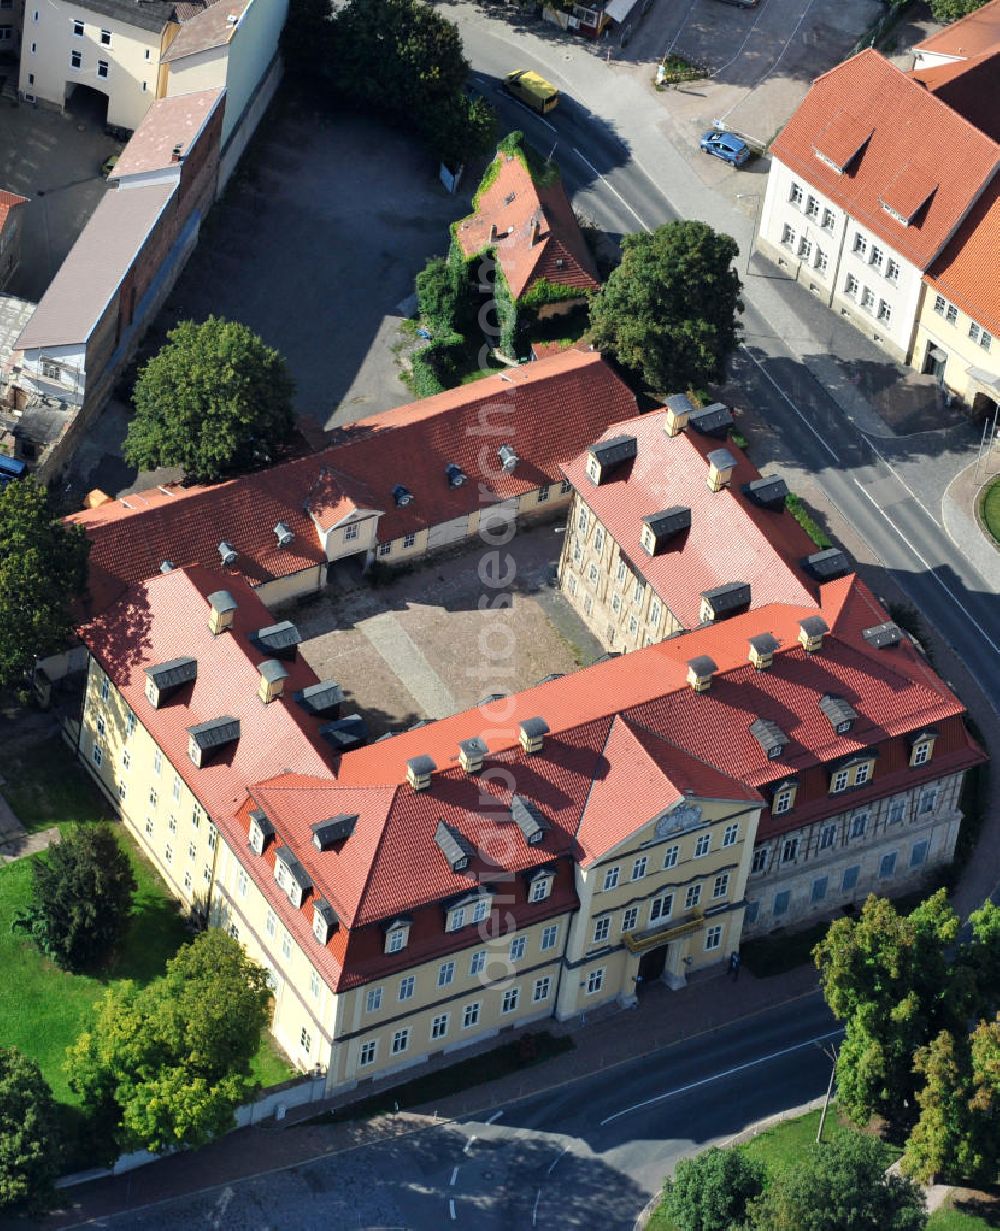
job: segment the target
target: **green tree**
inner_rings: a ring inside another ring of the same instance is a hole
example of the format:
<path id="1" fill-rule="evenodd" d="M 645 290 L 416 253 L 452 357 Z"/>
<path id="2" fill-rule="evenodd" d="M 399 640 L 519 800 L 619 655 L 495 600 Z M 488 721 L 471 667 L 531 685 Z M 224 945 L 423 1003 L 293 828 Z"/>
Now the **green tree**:
<path id="1" fill-rule="evenodd" d="M 624 236 L 622 260 L 591 304 L 591 340 L 599 350 L 610 352 L 625 368 L 640 376 L 655 393 L 666 394 L 705 386 L 724 377 L 725 363 L 739 340 L 741 329 L 736 317 L 743 309 L 740 280 L 732 264 L 739 250 L 734 240 L 699 221 L 679 221 L 666 224 L 652 232 Z"/>
<path id="2" fill-rule="evenodd" d="M 943 23 L 951 23 L 982 7 L 986 0 L 931 0 L 930 5 L 932 15 L 935 21 Z"/>
<path id="3" fill-rule="evenodd" d="M 947 1174 L 962 1178 L 972 1178 L 981 1172 L 981 1159 L 977 1157 L 975 1115 L 970 1105 L 971 1063 L 967 1039 L 957 1039 L 949 1032 L 943 1031 L 926 1046 L 918 1049 L 913 1066 L 924 1082 L 916 1097 L 921 1113 L 906 1143 L 903 1158 L 903 1170 L 923 1182 L 932 1182 L 937 1176 Z"/>
<path id="4" fill-rule="evenodd" d="M 281 33 L 281 48 L 286 67 L 297 82 L 308 81 L 314 85 L 329 73 L 334 56 L 335 39 L 330 0 L 291 0 L 286 21 Z"/>
<path id="5" fill-rule="evenodd" d="M 80 527 L 64 525 L 54 514 L 47 492 L 33 477 L 0 487 L 0 687 L 12 685 L 24 678 L 35 658 L 62 649 L 72 628 L 71 606 L 86 590 L 89 543 Z"/>
<path id="6" fill-rule="evenodd" d="M 37 1064 L 14 1047 L 0 1047 L 0 1211 L 8 1213 L 24 1212 L 32 1214 L 42 1213 L 47 1207 L 54 1190 L 53 1186 L 59 1170 L 60 1152 L 55 1103 L 50 1089 Z"/>
<path id="7" fill-rule="evenodd" d="M 191 481 L 209 481 L 268 463 L 291 438 L 295 418 L 292 403 L 294 386 L 281 356 L 244 325 L 212 316 L 203 322 L 183 321 L 168 333 L 168 343 L 142 368 L 134 392 L 136 415 L 128 430 L 123 450 L 126 460 L 141 469 L 180 464 Z"/>
<path id="8" fill-rule="evenodd" d="M 774 1180 L 762 1198 L 751 1207 L 751 1227 L 758 1231 L 923 1231 L 928 1222 L 921 1190 L 907 1178 L 885 1173 L 890 1160 L 886 1147 L 875 1138 L 852 1132 L 822 1147 L 815 1147 L 795 1165 Z"/>
<path id="9" fill-rule="evenodd" d="M 762 1166 L 749 1158 L 741 1150 L 712 1148 L 692 1159 L 683 1160 L 678 1165 L 673 1179 L 667 1181 L 664 1187 L 664 1209 L 679 1231 L 729 1231 L 732 1227 L 743 1224 L 749 1203 L 760 1196 L 764 1189 L 766 1174 Z"/>
<path id="10" fill-rule="evenodd" d="M 68 1049 L 67 1068 L 70 1084 L 100 1122 L 110 1124 L 119 1148 L 140 1146 L 159 1152 L 173 1147 L 201 1145 L 232 1126 L 234 1110 L 255 1088 L 249 1067 L 269 1018 L 271 998 L 265 970 L 246 956 L 238 942 L 214 928 L 181 949 L 167 965 L 166 974 L 140 990 L 129 980 L 110 989 L 98 1005 L 95 1024 Z"/>
<path id="11" fill-rule="evenodd" d="M 470 98 L 464 93 L 457 93 L 437 106 L 420 120 L 425 139 L 438 158 L 453 169 L 470 160 L 487 154 L 495 147 L 497 135 L 497 116 L 491 105 L 481 97 Z"/>
<path id="12" fill-rule="evenodd" d="M 106 960 L 127 929 L 136 882 L 129 860 L 108 825 L 77 829 L 32 863 L 33 888 L 32 901 L 27 910 L 15 920 L 15 926 L 29 931 L 39 947 L 63 969 L 78 971 L 96 966 Z"/>

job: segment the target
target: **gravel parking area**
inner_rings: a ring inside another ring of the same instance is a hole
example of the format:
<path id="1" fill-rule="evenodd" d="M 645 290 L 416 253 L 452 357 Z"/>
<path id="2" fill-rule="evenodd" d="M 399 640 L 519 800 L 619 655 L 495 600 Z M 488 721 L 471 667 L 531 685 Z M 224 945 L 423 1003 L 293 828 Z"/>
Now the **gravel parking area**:
<path id="1" fill-rule="evenodd" d="M 596 659 L 603 651 L 551 584 L 561 540 L 551 523 L 518 535 L 501 555 L 500 573 L 508 571 L 502 556 L 509 552 L 513 562 L 513 584 L 499 591 L 480 580 L 479 566 L 486 549 L 474 546 L 459 555 L 433 560 L 374 589 L 365 585 L 348 592 L 333 590 L 301 604 L 290 614 L 305 639 L 301 652 L 320 677 L 339 681 L 348 697 L 344 712 L 361 712 L 374 736 L 471 707 L 492 693 L 519 691 L 552 673 L 568 673 Z M 484 609 L 501 595 L 508 595 L 500 609 Z"/>

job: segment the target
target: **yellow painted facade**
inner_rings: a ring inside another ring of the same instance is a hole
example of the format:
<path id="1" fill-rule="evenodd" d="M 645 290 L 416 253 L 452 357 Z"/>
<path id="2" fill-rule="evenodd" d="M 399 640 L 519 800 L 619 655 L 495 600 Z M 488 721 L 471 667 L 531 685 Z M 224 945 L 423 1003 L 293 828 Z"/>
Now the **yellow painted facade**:
<path id="1" fill-rule="evenodd" d="M 911 363 L 917 371 L 938 375 L 947 389 L 972 406 L 979 395 L 1000 402 L 1000 339 L 995 338 L 975 320 L 925 283 L 917 320 Z"/>

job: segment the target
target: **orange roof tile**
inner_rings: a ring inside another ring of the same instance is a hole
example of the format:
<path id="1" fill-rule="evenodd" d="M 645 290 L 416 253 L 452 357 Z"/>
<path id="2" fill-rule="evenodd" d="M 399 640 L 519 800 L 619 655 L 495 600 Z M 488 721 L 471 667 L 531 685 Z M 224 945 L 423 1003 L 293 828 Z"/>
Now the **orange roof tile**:
<path id="1" fill-rule="evenodd" d="M 537 187 L 528 168 L 520 157 L 502 151 L 497 154 L 499 169 L 495 180 L 480 197 L 476 212 L 456 225 L 455 234 L 466 258 L 493 246 L 513 297 L 518 300 L 539 280 L 587 291 L 597 290 L 600 285 L 597 272 L 560 181 L 541 188 Z"/>
<path id="2" fill-rule="evenodd" d="M 28 198 L 19 195 L 7 190 L 0 190 L 0 232 L 5 225 L 12 210 L 17 206 L 28 202 Z"/>
<path id="3" fill-rule="evenodd" d="M 211 89 L 160 99 L 154 102 L 123 150 L 110 178 L 115 181 L 134 174 L 163 170 L 177 164 L 172 152 L 179 145 L 181 157 L 189 153 L 223 96 L 223 89 Z"/>
<path id="4" fill-rule="evenodd" d="M 970 59 L 950 62 L 923 69 L 914 69 L 910 75 L 931 93 L 995 141 L 1000 139 L 1000 116 L 995 101 L 1000 90 L 1000 45 Z"/>
<path id="5" fill-rule="evenodd" d="M 1000 165 L 1000 146 L 876 51 L 867 49 L 816 79 L 803 102 L 773 144 L 772 155 L 807 180 L 921 270 L 929 267 Z M 908 225 L 889 214 L 890 209 L 909 221 Z M 840 174 L 820 154 L 844 170 Z M 852 157 L 847 147 L 857 145 Z"/>
<path id="6" fill-rule="evenodd" d="M 969 58 L 991 49 L 1000 43 L 1000 0 L 992 0 L 911 48 L 915 54 L 926 53 L 943 56 Z"/>
<path id="7" fill-rule="evenodd" d="M 997 256 L 1000 251 L 1000 182 L 994 182 L 976 204 L 951 242 L 929 270 L 925 280 L 932 289 L 951 301 L 996 338 L 1000 338 L 1000 283 L 996 271 Z"/>

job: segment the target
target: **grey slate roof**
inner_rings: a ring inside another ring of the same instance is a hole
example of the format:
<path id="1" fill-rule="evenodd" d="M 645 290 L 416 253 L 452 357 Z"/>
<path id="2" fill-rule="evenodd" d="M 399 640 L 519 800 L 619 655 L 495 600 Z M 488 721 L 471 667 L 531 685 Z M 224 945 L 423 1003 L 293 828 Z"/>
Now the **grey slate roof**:
<path id="1" fill-rule="evenodd" d="M 317 716 L 321 716 L 331 712 L 339 707 L 344 702 L 344 694 L 340 685 L 333 681 L 327 680 L 307 687 L 295 693 L 294 698 L 309 712 Z"/>
<path id="2" fill-rule="evenodd" d="M 545 832 L 550 828 L 549 822 L 538 808 L 529 800 L 516 793 L 511 797 L 511 815 L 529 844 L 534 845 L 542 840 Z"/>
<path id="3" fill-rule="evenodd" d="M 240 719 L 229 716 L 222 716 L 187 728 L 188 733 L 200 749 L 205 750 L 222 746 L 239 739 L 240 729 Z"/>
<path id="4" fill-rule="evenodd" d="M 440 820 L 435 831 L 434 840 L 444 856 L 453 872 L 464 870 L 473 856 L 473 848 L 459 831 Z"/>
<path id="5" fill-rule="evenodd" d="M 316 823 L 311 826 L 313 837 L 313 844 L 321 851 L 329 850 L 332 846 L 338 842 L 344 841 L 352 835 L 357 822 L 359 818 L 357 814 L 337 814 L 337 815 Z"/>
<path id="6" fill-rule="evenodd" d="M 301 635 L 295 625 L 289 621 L 283 621 L 259 630 L 252 634 L 251 638 L 256 644 L 269 651 L 276 653 L 293 649 L 302 641 Z"/>
<path id="7" fill-rule="evenodd" d="M 195 680 L 197 676 L 197 660 L 192 657 L 179 657 L 165 662 L 144 668 L 144 674 L 151 679 L 161 692 Z"/>
<path id="8" fill-rule="evenodd" d="M 852 723 L 858 718 L 857 711 L 844 698 L 830 694 L 826 694 L 820 698 L 819 706 L 835 731 L 842 723 Z"/>
<path id="9" fill-rule="evenodd" d="M 743 491 L 754 503 L 761 507 L 778 509 L 783 508 L 788 494 L 788 489 L 785 480 L 779 476 L 757 478 L 744 485 Z"/>
<path id="10" fill-rule="evenodd" d="M 689 416 L 689 425 L 703 434 L 724 437 L 733 423 L 733 416 L 728 407 L 721 403 L 714 403 L 706 407 L 692 410 Z"/>
<path id="11" fill-rule="evenodd" d="M 772 721 L 764 719 L 757 719 L 749 728 L 751 734 L 757 741 L 769 759 L 774 756 L 778 755 L 788 742 L 788 738 L 777 724 Z"/>
<path id="12" fill-rule="evenodd" d="M 819 616 L 806 616 L 799 622 L 802 630 L 810 637 L 822 636 L 830 632 L 829 626 L 823 618 Z"/>
<path id="13" fill-rule="evenodd" d="M 702 592 L 701 597 L 708 601 L 716 615 L 725 614 L 748 607 L 751 599 L 751 592 L 749 583 L 733 582 Z"/>
<path id="14" fill-rule="evenodd" d="M 844 552 L 836 548 L 830 548 L 812 554 L 803 561 L 803 565 L 813 576 L 822 581 L 832 580 L 844 576 L 851 571 L 850 564 Z"/>
<path id="15" fill-rule="evenodd" d="M 867 642 L 874 647 L 880 649 L 890 648 L 899 644 L 903 635 L 898 625 L 891 621 L 863 630 L 862 635 Z"/>

